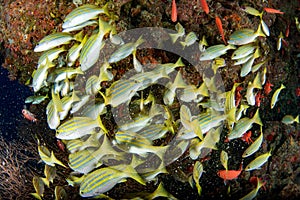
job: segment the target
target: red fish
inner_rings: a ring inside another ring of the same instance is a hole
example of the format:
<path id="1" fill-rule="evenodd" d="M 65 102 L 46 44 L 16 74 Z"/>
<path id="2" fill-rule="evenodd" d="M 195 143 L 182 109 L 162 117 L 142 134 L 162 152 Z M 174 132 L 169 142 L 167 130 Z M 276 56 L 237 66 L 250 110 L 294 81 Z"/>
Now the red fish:
<path id="1" fill-rule="evenodd" d="M 290 24 L 288 24 L 286 30 L 285 34 L 286 38 L 289 36 L 290 30 Z"/>
<path id="2" fill-rule="evenodd" d="M 284 14 L 284 12 L 282 12 L 279 10 L 271 8 L 264 8 L 265 11 L 269 13 L 280 14 Z"/>
<path id="3" fill-rule="evenodd" d="M 215 19 L 217 27 L 221 35 L 222 39 L 226 45 L 226 43 L 224 33 L 222 26 L 222 22 L 220 18 L 219 18 L 217 15 Z"/>
<path id="4" fill-rule="evenodd" d="M 257 107 L 260 107 L 261 99 L 265 96 L 262 95 L 260 91 L 256 94 L 255 99 L 255 103 Z"/>
<path id="5" fill-rule="evenodd" d="M 209 12 L 209 8 L 207 3 L 206 0 L 200 0 L 201 6 L 202 8 L 205 12 L 207 15 Z"/>
<path id="6" fill-rule="evenodd" d="M 300 95 L 300 87 L 298 87 L 297 89 L 296 87 L 295 93 L 298 98 Z"/>
<path id="7" fill-rule="evenodd" d="M 253 142 L 251 138 L 252 134 L 252 133 L 253 132 L 249 131 L 245 133 L 244 133 L 242 137 L 241 138 L 241 139 L 249 144 Z"/>
<path id="8" fill-rule="evenodd" d="M 264 92 L 267 96 L 272 90 L 271 86 L 272 88 L 273 86 L 274 85 L 270 83 L 268 79 L 267 82 L 265 84 L 264 88 Z"/>
<path id="9" fill-rule="evenodd" d="M 22 113 L 24 117 L 25 118 L 30 121 L 35 122 L 39 121 L 35 118 L 35 115 L 28 110 L 27 109 L 23 109 L 22 112 Z"/>
<path id="10" fill-rule="evenodd" d="M 177 20 L 177 8 L 175 0 L 172 0 L 172 7 L 171 18 L 172 22 L 176 22 Z"/>
<path id="11" fill-rule="evenodd" d="M 242 86 L 238 86 L 236 89 L 235 96 L 235 103 L 236 107 L 239 105 L 242 98 L 242 94 L 241 96 L 240 91 L 244 88 Z"/>
<path id="12" fill-rule="evenodd" d="M 57 139 L 57 145 L 60 150 L 64 152 L 65 152 L 65 146 L 63 142 L 61 140 Z"/>
<path id="13" fill-rule="evenodd" d="M 219 177 L 223 179 L 224 181 L 236 179 L 240 174 L 242 170 L 242 165 L 241 165 L 239 170 L 219 170 L 218 173 L 217 173 Z"/>

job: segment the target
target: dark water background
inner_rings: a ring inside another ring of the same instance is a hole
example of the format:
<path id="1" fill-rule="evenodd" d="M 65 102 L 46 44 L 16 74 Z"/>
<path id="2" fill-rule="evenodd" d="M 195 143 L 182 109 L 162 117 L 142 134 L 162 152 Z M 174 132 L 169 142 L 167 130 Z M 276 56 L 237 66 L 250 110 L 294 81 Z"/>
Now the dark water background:
<path id="1" fill-rule="evenodd" d="M 10 81 L 8 77 L 8 71 L 2 67 L 2 63 L 3 59 L 0 58 L 0 103 L 0 133 L 5 139 L 10 140 L 17 137 L 17 131 L 16 127 L 20 125 L 24 120 L 21 112 L 24 106 L 24 101 L 27 97 L 32 95 L 32 93 L 28 87 L 20 84 L 18 81 Z"/>

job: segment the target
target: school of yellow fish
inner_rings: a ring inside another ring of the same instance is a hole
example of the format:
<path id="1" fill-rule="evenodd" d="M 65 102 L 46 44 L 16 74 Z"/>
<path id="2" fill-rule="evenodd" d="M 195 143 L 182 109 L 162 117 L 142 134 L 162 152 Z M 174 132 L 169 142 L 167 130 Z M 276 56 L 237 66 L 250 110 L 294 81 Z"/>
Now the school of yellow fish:
<path id="1" fill-rule="evenodd" d="M 208 47 L 204 35 L 199 43 L 199 61 L 209 61 L 214 74 L 210 77 L 203 76 L 203 81 L 199 86 L 188 84 L 179 69 L 186 66 L 180 57 L 175 63 L 158 64 L 155 68 L 146 72 L 136 56 L 137 48 L 148 39 L 141 36 L 135 41 L 125 43 L 116 33 L 113 19 L 106 6 L 100 8 L 93 5 L 83 5 L 72 11 L 64 20 L 62 32 L 53 33 L 43 38 L 35 48 L 34 52 L 42 52 L 36 69 L 32 76 L 32 86 L 36 95 L 26 101 L 39 103 L 48 98 L 48 94 L 44 96 L 40 95 L 48 88 L 50 100 L 46 109 L 48 126 L 56 132 L 56 138 L 62 140 L 69 152 L 68 165 L 75 173 L 66 180 L 70 186 L 79 185 L 81 197 L 98 197 L 109 198 L 104 194 L 116 185 L 130 178 L 143 185 L 156 180 L 158 174 L 168 173 L 166 166 L 174 162 L 188 150 L 191 159 L 196 160 L 193 172 L 189 179 L 189 184 L 201 194 L 202 189 L 200 184 L 201 176 L 205 170 L 198 159 L 211 151 L 220 152 L 220 162 L 227 171 L 229 157 L 225 151 L 216 147 L 225 131 L 229 142 L 240 138 L 256 124 L 261 127 L 257 138 L 243 153 L 242 158 L 253 156 L 252 161 L 243 169 L 246 171 L 257 170 L 268 161 L 272 151 L 257 155 L 263 140 L 263 125 L 258 108 L 255 109 L 255 94 L 263 87 L 267 78 L 266 58 L 263 54 L 258 37 L 266 37 L 270 35 L 268 27 L 262 19 L 263 13 L 247 6 L 245 12 L 260 17 L 261 22 L 257 29 L 244 29 L 235 31 L 229 38 L 228 45 L 220 44 Z M 220 57 L 229 53 L 235 65 L 241 66 L 240 77 L 255 77 L 248 83 L 246 94 L 240 105 L 236 106 L 236 89 L 240 83 L 235 83 L 231 90 L 222 92 L 215 81 L 219 67 L 226 67 L 225 59 Z M 44 178 L 34 177 L 33 182 L 36 192 L 31 195 L 39 199 L 43 197 L 45 184 L 48 188 L 56 176 L 56 165 L 67 166 L 60 161 L 43 144 L 38 144 L 39 155 L 45 164 Z M 133 119 L 117 124 L 116 130 L 108 130 L 104 122 L 105 115 L 113 108 L 128 107 L 130 102 L 140 105 L 139 113 L 134 113 Z M 136 74 L 126 79 L 115 80 L 112 71 L 114 63 L 131 56 Z M 172 43 L 179 42 L 185 50 L 198 42 L 198 36 L 193 32 L 186 35 L 183 26 L 178 23 L 173 33 L 169 35 Z M 97 75 L 87 76 L 101 57 L 101 51 L 108 42 L 117 49 L 102 63 Z M 157 103 L 153 92 L 144 92 L 148 87 L 158 84 L 160 80 L 168 80 L 162 99 L 162 104 Z M 165 190 L 161 182 L 153 193 L 143 193 L 135 196 L 144 199 L 152 199 L 158 197 L 176 198 Z M 271 108 L 275 107 L 285 86 L 283 84 L 274 92 L 271 102 Z M 68 196 L 62 186 L 56 186 L 55 191 L 56 200 Z M 180 100 L 179 119 L 175 119 L 170 106 Z M 243 198 L 253 199 L 263 184 L 259 180 L 256 188 Z M 282 121 L 286 124 L 299 123 L 299 118 L 288 115 Z M 164 141 L 164 138 L 172 138 L 172 142 L 164 145 L 157 145 L 157 141 Z M 93 33 L 84 35 L 84 27 L 94 27 Z M 76 80 L 81 78 L 85 85 L 79 91 Z M 113 82 L 108 89 L 102 87 L 103 82 Z M 254 111 L 253 117 L 249 117 L 248 109 Z M 194 107 L 200 108 L 201 112 L 195 113 Z"/>

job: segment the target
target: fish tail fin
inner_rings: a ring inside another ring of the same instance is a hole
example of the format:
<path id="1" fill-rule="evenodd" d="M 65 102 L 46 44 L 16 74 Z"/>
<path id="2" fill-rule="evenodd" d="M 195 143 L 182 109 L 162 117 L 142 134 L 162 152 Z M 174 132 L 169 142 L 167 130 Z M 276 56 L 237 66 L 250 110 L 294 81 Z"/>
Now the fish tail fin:
<path id="1" fill-rule="evenodd" d="M 261 53 L 260 48 L 256 48 L 255 52 L 254 53 L 254 58 L 257 58 L 261 56 Z"/>
<path id="2" fill-rule="evenodd" d="M 176 61 L 175 66 L 176 67 L 181 67 L 185 66 L 185 65 L 182 60 L 181 57 Z"/>
<path id="3" fill-rule="evenodd" d="M 76 41 L 82 42 L 83 38 L 83 31 L 81 31 L 75 35 L 74 38 Z"/>
<path id="4" fill-rule="evenodd" d="M 87 33 L 82 40 L 81 43 L 83 43 L 83 46 L 85 44 L 88 38 L 88 37 Z"/>
<path id="5" fill-rule="evenodd" d="M 144 40 L 142 34 L 135 43 L 135 49 L 144 42 L 146 41 Z"/>
<path id="6" fill-rule="evenodd" d="M 263 124 L 260 118 L 259 114 L 259 110 L 258 108 L 255 114 L 252 119 L 254 123 L 259 124 L 261 126 L 263 126 Z"/>
<path id="7" fill-rule="evenodd" d="M 109 105 L 110 104 L 109 99 L 110 98 L 106 96 L 100 91 L 98 91 L 99 93 L 103 98 L 104 99 L 104 103 L 105 105 Z"/>
<path id="8" fill-rule="evenodd" d="M 157 150 L 155 154 L 160 158 L 163 163 L 164 159 L 164 156 L 169 147 L 170 146 L 163 146 L 159 147 L 159 148 L 158 152 Z"/>
<path id="9" fill-rule="evenodd" d="M 111 16 L 110 15 L 108 8 L 108 4 L 110 3 L 106 3 L 102 8 L 104 12 L 104 14 L 106 14 L 107 16 Z"/>
<path id="10" fill-rule="evenodd" d="M 192 145 L 189 150 L 190 156 L 191 159 L 196 160 L 199 156 L 200 155 L 203 144 L 203 141 L 200 142 L 199 141 L 197 145 L 196 143 L 193 147 Z"/>
<path id="11" fill-rule="evenodd" d="M 171 39 L 173 44 L 176 42 L 179 37 L 179 34 L 177 33 L 173 34 L 169 34 L 169 35 Z"/>
<path id="12" fill-rule="evenodd" d="M 104 34 L 109 33 L 111 31 L 112 27 L 108 22 L 104 21 L 99 17 L 99 32 L 98 34 L 103 38 L 104 35 L 101 34 Z"/>
<path id="13" fill-rule="evenodd" d="M 39 200 L 42 200 L 41 196 L 37 193 L 30 193 L 33 197 Z"/>
<path id="14" fill-rule="evenodd" d="M 73 102 L 82 100 L 76 95 L 76 93 L 74 89 L 73 92 L 72 96 Z"/>
<path id="15" fill-rule="evenodd" d="M 237 121 L 236 120 L 236 107 L 232 107 L 234 108 L 231 108 L 227 114 L 227 117 L 228 121 L 233 122 Z"/>
<path id="16" fill-rule="evenodd" d="M 228 49 L 236 49 L 236 48 L 233 44 L 229 44 L 227 45 Z"/>
<path id="17" fill-rule="evenodd" d="M 262 89 L 262 86 L 259 71 L 257 75 L 255 78 L 255 80 L 254 78 L 252 85 L 253 83 L 254 88 L 261 89 Z"/>
<path id="18" fill-rule="evenodd" d="M 56 158 L 53 151 L 51 153 L 51 157 L 50 158 L 51 162 L 62 166 L 66 168 L 67 168 L 63 163 Z"/>
<path id="19" fill-rule="evenodd" d="M 59 94 L 55 94 L 54 89 L 52 89 L 52 99 L 54 107 L 55 108 L 57 112 L 61 112 L 64 111 L 63 106 L 61 100 L 59 96 Z"/>
<path id="20" fill-rule="evenodd" d="M 286 88 L 282 83 L 280 88 L 281 90 Z"/>
<path id="21" fill-rule="evenodd" d="M 183 47 L 183 51 L 185 48 L 186 43 L 184 41 L 180 41 L 180 43 Z"/>
<path id="22" fill-rule="evenodd" d="M 75 71 L 76 71 L 77 74 L 84 74 L 84 73 L 80 67 L 77 67 Z"/>
<path id="23" fill-rule="evenodd" d="M 50 183 L 48 179 L 43 177 L 41 179 L 45 185 L 49 188 L 50 187 Z"/>
<path id="24" fill-rule="evenodd" d="M 299 123 L 299 116 L 298 114 L 294 121 L 297 123 Z"/>
<path id="25" fill-rule="evenodd" d="M 183 79 L 180 71 L 178 71 L 176 78 L 175 76 L 174 84 L 176 87 L 177 88 L 183 88 L 187 86 Z"/>
<path id="26" fill-rule="evenodd" d="M 259 36 L 266 37 L 266 36 L 263 31 L 261 26 L 260 24 L 256 32 L 258 35 Z"/>
<path id="27" fill-rule="evenodd" d="M 132 166 L 128 166 L 124 171 L 125 174 L 129 177 L 135 180 L 141 184 L 144 185 L 146 185 L 146 183 L 136 171 Z"/>
<path id="28" fill-rule="evenodd" d="M 202 140 L 204 139 L 201 127 L 200 127 L 198 119 L 195 119 L 190 123 L 193 130 L 196 135 Z"/>
<path id="29" fill-rule="evenodd" d="M 100 115 L 98 115 L 97 119 L 96 119 L 100 128 L 105 132 L 103 133 L 106 133 L 107 135 L 108 131 L 105 126 L 104 126 L 102 121 Z"/>

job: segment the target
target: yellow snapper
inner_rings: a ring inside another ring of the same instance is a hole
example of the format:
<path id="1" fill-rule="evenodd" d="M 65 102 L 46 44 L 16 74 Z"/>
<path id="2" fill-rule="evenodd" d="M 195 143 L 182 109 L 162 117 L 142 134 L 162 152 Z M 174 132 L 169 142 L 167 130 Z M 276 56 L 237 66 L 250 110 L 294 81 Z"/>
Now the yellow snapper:
<path id="1" fill-rule="evenodd" d="M 254 42 L 258 36 L 262 36 L 265 37 L 265 35 L 262 31 L 261 29 L 261 25 L 259 25 L 258 29 L 255 33 L 253 29 L 243 29 L 235 31 L 230 37 L 230 41 L 229 39 L 228 42 L 229 44 L 238 45 L 242 45 Z"/>
<path id="2" fill-rule="evenodd" d="M 142 179 L 132 167 L 128 166 L 127 165 L 123 171 L 121 171 L 108 167 L 102 168 L 94 171 L 86 176 L 83 181 L 80 185 L 80 195 L 83 197 L 92 197 L 106 192 L 113 188 L 118 183 L 123 181 L 127 178 L 131 178 L 143 185 L 145 185 L 145 183 Z"/>
<path id="3" fill-rule="evenodd" d="M 260 147 L 262 143 L 263 139 L 263 134 L 261 129 L 261 133 L 257 139 L 245 150 L 242 156 L 243 158 L 248 157 L 255 153 Z"/>
<path id="4" fill-rule="evenodd" d="M 32 181 L 33 183 L 34 188 L 36 192 L 37 193 L 31 193 L 33 196 L 39 198 L 37 199 L 41 199 L 41 196 L 42 198 L 44 194 L 43 194 L 45 189 L 44 188 L 44 184 L 42 180 L 39 176 L 34 176 Z"/>
<path id="5" fill-rule="evenodd" d="M 70 41 L 76 39 L 72 35 L 68 33 L 58 32 L 59 33 L 55 33 L 48 35 L 42 39 L 34 49 L 34 52 L 39 52 L 48 50 L 61 45 L 70 43 Z"/>
<path id="6" fill-rule="evenodd" d="M 46 64 L 47 58 L 48 60 L 48 62 L 52 62 L 54 59 L 58 58 L 59 54 L 62 52 L 66 51 L 66 48 L 63 46 L 64 47 L 52 49 L 44 52 L 40 57 L 38 61 L 38 67 Z"/>
<path id="7" fill-rule="evenodd" d="M 202 61 L 211 60 L 216 58 L 222 55 L 226 54 L 227 50 L 232 49 L 233 49 L 237 48 L 233 45 L 228 45 L 226 46 L 222 44 L 218 44 L 220 45 L 215 45 L 207 48 L 200 56 L 200 61 Z"/>
<path id="8" fill-rule="evenodd" d="M 200 102 L 204 97 L 208 97 L 209 95 L 208 89 L 205 83 L 203 82 L 200 87 L 197 88 L 195 85 L 188 85 L 184 87 L 183 92 L 180 96 L 180 99 L 185 102 L 192 102 L 190 101 L 196 102 Z"/>
<path id="9" fill-rule="evenodd" d="M 34 92 L 38 92 L 43 86 L 47 84 L 46 82 L 48 74 L 48 70 L 51 68 L 55 67 L 55 64 L 54 64 L 47 59 L 46 63 L 44 65 L 40 65 L 38 69 L 31 75 L 33 75 L 32 86 L 34 90 Z"/>
<path id="10" fill-rule="evenodd" d="M 199 156 L 201 154 L 201 150 L 204 148 L 212 149 L 217 150 L 217 148 L 216 144 L 219 142 L 222 129 L 223 128 L 219 127 L 216 129 L 213 128 L 209 130 L 209 131 L 206 135 L 202 141 L 198 142 L 198 140 L 194 139 L 194 143 L 192 143 L 189 150 L 191 159 L 196 160 Z"/>
<path id="11" fill-rule="evenodd" d="M 192 177 L 196 185 L 197 190 L 200 197 L 202 191 L 202 187 L 200 185 L 199 181 L 201 177 L 203 172 L 204 172 L 203 165 L 200 163 L 202 162 L 196 161 L 195 165 L 194 165 Z"/>
<path id="12" fill-rule="evenodd" d="M 288 125 L 289 124 L 293 124 L 294 122 L 299 123 L 299 116 L 298 114 L 295 118 L 291 115 L 285 115 L 282 120 L 283 123 Z"/>
<path id="13" fill-rule="evenodd" d="M 114 52 L 110 57 L 108 61 L 110 63 L 114 63 L 119 61 L 127 57 L 133 53 L 137 48 L 140 45 L 145 41 L 142 37 L 141 35 L 136 42 L 133 42 L 127 43 L 123 45 Z"/>
<path id="14" fill-rule="evenodd" d="M 59 139 L 71 140 L 72 139 L 77 139 L 85 135 L 88 135 L 92 133 L 94 128 L 99 127 L 104 131 L 106 132 L 107 131 L 103 125 L 100 116 L 97 116 L 99 117 L 95 120 L 91 118 L 87 117 L 75 117 L 71 118 L 59 126 L 57 130 L 56 137 Z"/>
<path id="15" fill-rule="evenodd" d="M 46 109 L 47 119 L 48 127 L 49 125 L 50 129 L 55 129 L 59 126 L 60 122 L 60 119 L 59 112 L 62 112 L 63 110 L 63 108 L 61 100 L 59 96 L 59 94 L 55 94 L 54 89 L 52 89 L 52 99 L 48 104 Z"/>
<path id="16" fill-rule="evenodd" d="M 243 45 L 241 46 L 233 52 L 231 59 L 234 60 L 235 60 L 247 57 L 248 56 L 254 52 L 254 50 L 258 47 L 255 44 L 251 43 L 249 44 Z"/>
<path id="17" fill-rule="evenodd" d="M 75 26 L 70 27 L 63 29 L 62 33 L 63 32 L 69 32 L 81 30 L 85 27 L 87 26 L 91 26 L 98 25 L 98 22 L 95 20 L 89 20 L 91 21 L 87 21 L 82 23 Z"/>
<path id="18" fill-rule="evenodd" d="M 280 88 L 277 89 L 274 93 L 271 100 L 271 109 L 273 109 L 275 105 L 278 100 L 279 95 L 281 91 L 282 90 L 286 88 L 282 83 L 280 87 Z"/>
<path id="19" fill-rule="evenodd" d="M 46 163 L 44 170 L 44 172 L 45 178 L 42 178 L 42 179 L 46 186 L 47 185 L 49 188 L 50 186 L 50 181 L 52 184 L 56 175 L 56 168 L 53 166 L 47 165 Z"/>
<path id="20" fill-rule="evenodd" d="M 121 160 L 123 157 L 123 152 L 116 151 L 112 146 L 112 145 L 110 141 L 106 135 L 103 135 L 103 139 L 101 145 L 98 149 L 92 148 L 86 148 L 86 149 L 69 154 L 69 166 L 75 171 L 85 174 L 87 174 L 94 169 L 102 165 L 102 161 L 109 159 L 117 159 Z"/>
<path id="21" fill-rule="evenodd" d="M 164 103 L 167 105 L 171 105 L 173 103 L 175 95 L 176 95 L 176 89 L 181 88 L 185 88 L 183 87 L 187 86 L 185 82 L 184 82 L 180 71 L 178 71 L 174 81 L 173 83 L 171 82 L 167 83 L 166 87 L 167 89 L 164 94 L 163 99 Z"/>
<path id="22" fill-rule="evenodd" d="M 264 184 L 261 180 L 261 179 L 257 177 L 257 184 L 256 188 L 255 188 L 250 192 L 239 200 L 250 200 L 254 199 L 257 195 L 257 194 L 260 189 Z"/>
<path id="23" fill-rule="evenodd" d="M 264 164 L 266 163 L 271 155 L 272 148 L 270 151 L 257 157 L 253 160 L 246 166 L 245 171 L 249 171 L 253 170 L 258 169 Z"/>
<path id="24" fill-rule="evenodd" d="M 89 38 L 88 39 L 83 46 L 81 51 L 79 60 L 82 71 L 86 71 L 92 67 L 97 61 L 99 57 L 100 53 L 100 50 L 104 47 L 105 43 L 103 41 L 104 36 L 109 33 L 112 29 L 112 26 L 108 23 L 104 21 L 99 18 L 99 32 L 95 34 L 94 34 Z"/>
<path id="25" fill-rule="evenodd" d="M 173 43 L 175 43 L 179 37 L 181 37 L 185 35 L 185 30 L 181 24 L 179 23 L 178 22 L 175 26 L 175 30 L 176 28 L 177 33 L 170 33 L 169 35 Z"/>
<path id="26" fill-rule="evenodd" d="M 256 50 L 249 60 L 246 61 L 242 66 L 240 75 L 241 77 L 245 77 L 247 74 L 251 72 L 252 66 L 254 62 L 255 59 L 259 57 L 260 57 L 261 53 L 260 55 L 260 51 L 259 48 L 256 48 Z"/>
<path id="27" fill-rule="evenodd" d="M 153 193 L 148 195 L 145 197 L 143 198 L 146 199 L 154 199 L 158 197 L 164 197 L 171 200 L 177 200 L 177 198 L 176 198 L 171 194 L 167 191 L 165 189 L 163 186 L 162 181 L 157 188 Z"/>
<path id="28" fill-rule="evenodd" d="M 75 9 L 67 15 L 62 26 L 63 29 L 65 29 L 79 25 L 89 20 L 97 17 L 97 15 L 102 14 L 102 13 L 107 15 L 108 17 L 109 15 L 109 13 L 107 8 L 108 6 L 108 4 L 107 4 L 101 8 L 98 7 L 94 5 L 86 4 Z"/>
<path id="29" fill-rule="evenodd" d="M 197 35 L 193 32 L 190 32 L 185 38 L 185 40 L 180 42 L 180 43 L 183 47 L 183 49 L 186 47 L 193 45 L 198 39 Z"/>
<path id="30" fill-rule="evenodd" d="M 228 170 L 228 153 L 222 150 L 220 156 L 220 160 L 223 167 L 227 170 Z"/>
<path id="31" fill-rule="evenodd" d="M 88 38 L 88 37 L 86 34 L 85 36 L 81 43 L 80 44 L 76 43 L 69 49 L 67 56 L 68 64 L 66 64 L 70 67 L 73 66 L 75 62 L 80 56 L 80 52 L 82 48 L 86 42 Z"/>
<path id="32" fill-rule="evenodd" d="M 239 120 L 236 124 L 233 129 L 228 136 L 229 141 L 230 140 L 242 137 L 242 135 L 246 132 L 252 127 L 253 123 L 259 124 L 259 125 L 263 126 L 263 125 L 259 116 L 259 110 L 258 108 L 255 114 L 251 119 L 247 117 L 245 117 Z"/>
<path id="33" fill-rule="evenodd" d="M 248 104 L 254 106 L 255 104 L 255 96 L 253 91 L 255 88 L 258 89 L 262 89 L 262 87 L 260 77 L 260 73 L 259 71 L 253 81 L 253 84 L 250 80 L 248 84 L 246 93 L 246 97 Z"/>
<path id="34" fill-rule="evenodd" d="M 68 196 L 64 188 L 62 187 L 64 186 L 55 186 L 54 195 L 55 193 L 55 200 L 64 200 L 68 199 Z"/>
<path id="35" fill-rule="evenodd" d="M 106 92 L 106 96 L 102 95 L 105 101 L 106 106 L 107 105 L 109 104 L 113 107 L 117 107 L 119 105 L 128 101 L 133 97 L 143 84 L 142 83 L 135 80 L 127 79 L 124 80 L 122 79 L 119 80 L 114 82 Z"/>
<path id="36" fill-rule="evenodd" d="M 249 14 L 254 15 L 252 16 L 257 16 L 262 17 L 263 12 L 260 12 L 254 8 L 247 6 L 246 6 L 244 10 L 246 12 Z"/>
<path id="37" fill-rule="evenodd" d="M 55 164 L 61 165 L 62 166 L 66 168 L 67 168 L 63 163 L 56 158 L 53 151 L 52 150 L 50 154 L 50 152 L 46 146 L 42 145 L 39 144 L 38 147 L 38 152 L 43 162 L 47 164 L 47 165 L 54 166 L 55 166 Z"/>

